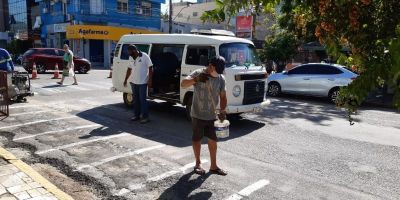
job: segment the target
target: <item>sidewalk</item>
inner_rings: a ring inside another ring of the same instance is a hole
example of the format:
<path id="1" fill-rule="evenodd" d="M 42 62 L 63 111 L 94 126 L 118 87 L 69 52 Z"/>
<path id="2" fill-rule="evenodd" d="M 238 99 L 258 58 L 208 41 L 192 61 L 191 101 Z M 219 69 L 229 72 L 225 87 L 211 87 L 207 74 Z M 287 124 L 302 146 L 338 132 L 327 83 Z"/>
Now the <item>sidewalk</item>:
<path id="1" fill-rule="evenodd" d="M 13 155 L 11 153 L 0 147 L 0 200 L 74 200 L 70 196 L 60 190 L 55 186 L 44 178 L 38 173 L 25 163 L 18 159 Z"/>

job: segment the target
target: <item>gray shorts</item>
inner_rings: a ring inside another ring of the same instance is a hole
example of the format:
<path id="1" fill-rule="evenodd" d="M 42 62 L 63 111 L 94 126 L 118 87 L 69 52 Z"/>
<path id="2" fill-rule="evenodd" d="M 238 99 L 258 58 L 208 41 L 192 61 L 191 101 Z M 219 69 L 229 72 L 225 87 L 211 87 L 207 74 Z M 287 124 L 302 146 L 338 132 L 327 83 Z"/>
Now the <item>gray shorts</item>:
<path id="1" fill-rule="evenodd" d="M 204 136 L 212 140 L 217 141 L 216 133 L 214 125 L 214 121 L 216 120 L 203 120 L 195 118 L 192 118 L 192 128 L 193 130 L 192 141 L 200 141 L 203 137 Z"/>

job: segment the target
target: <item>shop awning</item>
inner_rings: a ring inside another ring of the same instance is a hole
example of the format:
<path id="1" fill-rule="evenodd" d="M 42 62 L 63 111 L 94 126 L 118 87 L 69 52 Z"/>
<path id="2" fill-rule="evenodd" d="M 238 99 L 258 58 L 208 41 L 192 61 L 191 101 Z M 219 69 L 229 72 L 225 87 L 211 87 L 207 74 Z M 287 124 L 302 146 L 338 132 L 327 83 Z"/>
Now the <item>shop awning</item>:
<path id="1" fill-rule="evenodd" d="M 88 39 L 105 40 L 109 40 L 118 41 L 123 35 L 128 34 L 154 34 L 161 33 L 161 32 L 142 29 L 138 29 L 126 28 L 107 26 L 87 25 L 69 25 L 71 26 L 67 26 L 67 36 L 66 34 L 67 39 Z"/>

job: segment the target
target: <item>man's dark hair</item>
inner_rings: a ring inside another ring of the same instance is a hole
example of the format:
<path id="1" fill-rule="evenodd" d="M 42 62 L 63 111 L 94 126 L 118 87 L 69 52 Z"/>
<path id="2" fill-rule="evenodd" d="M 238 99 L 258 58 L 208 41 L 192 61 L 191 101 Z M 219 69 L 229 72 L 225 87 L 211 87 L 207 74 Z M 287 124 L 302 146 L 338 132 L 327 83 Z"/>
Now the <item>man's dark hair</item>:
<path id="1" fill-rule="evenodd" d="M 223 74 L 223 73 L 225 69 L 225 59 L 221 56 L 216 56 L 212 58 L 211 58 L 209 62 L 209 64 L 210 64 L 215 67 L 217 73 L 219 74 Z"/>
<path id="2" fill-rule="evenodd" d="M 136 46 L 134 45 L 129 45 L 127 49 L 131 51 L 138 50 Z"/>

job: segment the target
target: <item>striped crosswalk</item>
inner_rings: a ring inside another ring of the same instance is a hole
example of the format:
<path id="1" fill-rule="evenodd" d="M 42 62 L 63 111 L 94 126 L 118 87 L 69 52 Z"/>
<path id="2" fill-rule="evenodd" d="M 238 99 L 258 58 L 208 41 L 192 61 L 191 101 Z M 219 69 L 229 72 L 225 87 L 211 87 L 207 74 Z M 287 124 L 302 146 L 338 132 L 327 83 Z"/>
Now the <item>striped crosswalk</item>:
<path id="1" fill-rule="evenodd" d="M 71 92 L 93 91 L 98 90 L 108 90 L 112 87 L 112 83 L 107 81 L 108 82 L 104 81 L 105 82 L 80 82 L 79 85 L 68 85 L 60 86 L 55 84 L 41 83 L 32 83 L 31 85 L 34 92 L 39 95 L 52 95 Z"/>

